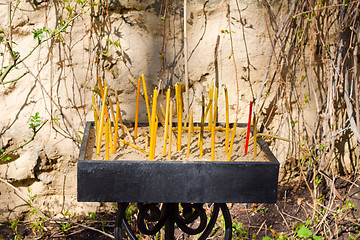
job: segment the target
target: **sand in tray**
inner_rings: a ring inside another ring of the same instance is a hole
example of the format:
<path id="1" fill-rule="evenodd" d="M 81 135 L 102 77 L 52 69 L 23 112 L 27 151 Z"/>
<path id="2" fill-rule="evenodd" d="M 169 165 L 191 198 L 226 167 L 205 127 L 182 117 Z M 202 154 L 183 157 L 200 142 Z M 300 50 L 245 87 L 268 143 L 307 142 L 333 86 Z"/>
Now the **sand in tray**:
<path id="1" fill-rule="evenodd" d="M 176 151 L 177 147 L 177 130 L 173 130 L 171 153 L 171 161 L 211 161 L 211 132 L 207 131 L 204 131 L 203 147 L 203 157 L 200 157 L 200 150 L 198 146 L 199 131 L 197 131 L 191 136 L 190 153 L 189 157 L 186 158 L 188 138 L 188 131 L 186 130 L 182 132 L 181 151 Z M 253 161 L 264 162 L 269 160 L 258 144 L 257 149 L 258 154 L 255 159 L 253 151 L 254 146 L 253 141 L 249 143 L 248 154 L 244 154 L 245 150 L 246 132 L 240 136 L 240 133 L 246 129 L 237 127 L 236 134 L 232 154 L 231 161 Z M 118 147 L 115 153 L 110 155 L 110 160 L 117 160 L 124 161 L 128 160 L 137 161 L 146 161 L 150 158 L 145 154 L 129 146 L 118 142 Z M 85 160 L 105 160 L 104 137 L 102 143 L 100 157 L 96 156 L 96 146 L 95 130 L 93 126 L 90 129 L 88 142 L 86 150 Z M 221 131 L 217 130 L 215 136 L 215 161 L 227 161 L 228 156 L 225 152 L 225 131 Z M 149 127 L 140 127 L 138 130 L 138 138 L 134 140 L 136 145 L 149 153 L 149 149 L 146 145 L 150 146 L 150 138 Z M 164 141 L 163 137 L 164 129 L 159 127 L 156 141 L 155 156 L 154 161 L 170 161 L 167 155 L 163 155 L 163 151 Z M 126 134 L 123 134 L 119 137 L 130 143 L 131 142 L 129 138 Z M 128 130 L 133 138 L 133 127 L 129 127 Z M 169 146 L 169 140 L 168 138 L 166 149 L 168 154 Z M 119 127 L 119 134 L 123 133 L 122 132 Z M 230 142 L 232 129 L 230 129 Z"/>

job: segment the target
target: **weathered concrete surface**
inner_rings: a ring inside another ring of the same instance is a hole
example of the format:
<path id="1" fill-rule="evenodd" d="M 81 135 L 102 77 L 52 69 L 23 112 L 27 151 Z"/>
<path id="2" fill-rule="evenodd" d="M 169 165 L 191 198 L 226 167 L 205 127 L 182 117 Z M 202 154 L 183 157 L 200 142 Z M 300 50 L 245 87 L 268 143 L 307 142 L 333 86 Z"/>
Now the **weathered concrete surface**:
<path id="1" fill-rule="evenodd" d="M 134 120 L 135 88 L 128 82 L 128 76 L 139 77 L 142 73 L 146 76 L 149 94 L 156 85 L 164 88 L 183 80 L 183 32 L 182 1 L 169 1 L 166 15 L 161 1 L 155 0 L 147 1 L 113 0 L 105 10 L 100 6 L 96 6 L 76 19 L 61 37 L 43 44 L 28 58 L 8 75 L 5 80 L 10 81 L 28 72 L 23 78 L 13 83 L 0 86 L 0 146 L 7 151 L 21 144 L 32 137 L 32 132 L 29 128 L 30 117 L 38 111 L 43 121 L 49 120 L 37 135 L 34 141 L 18 152 L 19 159 L 0 163 L 1 178 L 5 179 L 21 190 L 26 195 L 29 187 L 33 195 L 38 194 L 34 201 L 44 210 L 56 216 L 63 207 L 71 212 L 94 211 L 104 205 L 80 203 L 76 201 L 76 163 L 79 145 L 85 121 L 93 119 L 91 104 L 91 91 L 96 85 L 97 77 L 106 80 L 111 88 L 110 94 L 114 100 L 115 91 L 118 92 L 124 119 Z M 260 85 L 265 68 L 265 60 L 271 49 L 262 10 L 256 1 L 239 1 L 239 9 L 235 1 L 230 1 L 230 31 L 225 1 L 211 1 L 204 6 L 202 0 L 188 1 L 188 14 L 187 12 L 190 94 L 190 101 L 195 113 L 194 120 L 199 121 L 201 94 L 203 89 L 207 90 L 211 82 L 215 80 L 214 54 L 218 35 L 220 40 L 217 57 L 220 92 L 219 99 L 224 99 L 223 85 L 228 87 L 231 112 L 231 121 L 235 121 L 235 112 L 238 99 L 241 108 L 238 114 L 240 122 L 247 122 L 249 100 L 253 99 L 252 92 L 256 93 Z M 12 6 L 12 38 L 15 43 L 12 48 L 20 54 L 20 58 L 25 57 L 38 43 L 33 34 L 34 29 L 46 28 L 51 30 L 59 29 L 62 19 L 66 20 L 89 8 L 71 1 L 70 5 L 59 1 L 46 1 L 37 5 L 30 1 L 21 1 L 18 6 Z M 0 222 L 16 218 L 29 209 L 8 185 L 0 183 Z M 3 1 L 0 5 L 0 27 L 9 37 L 8 4 Z M 225 107 L 219 104 L 219 121 L 225 121 Z M 252 91 L 249 84 L 247 68 L 247 53 L 250 61 Z M 147 120 L 145 105 L 142 101 L 140 120 Z M 6 54 L 0 61 L 6 67 L 10 56 Z M 236 95 L 236 78 L 239 85 L 239 100 Z M 0 51 L 6 53 L 6 48 L 2 44 Z M 231 52 L 231 37 L 234 53 Z M 45 31 L 43 40 L 49 35 Z M 118 42 L 119 46 L 110 43 Z"/>

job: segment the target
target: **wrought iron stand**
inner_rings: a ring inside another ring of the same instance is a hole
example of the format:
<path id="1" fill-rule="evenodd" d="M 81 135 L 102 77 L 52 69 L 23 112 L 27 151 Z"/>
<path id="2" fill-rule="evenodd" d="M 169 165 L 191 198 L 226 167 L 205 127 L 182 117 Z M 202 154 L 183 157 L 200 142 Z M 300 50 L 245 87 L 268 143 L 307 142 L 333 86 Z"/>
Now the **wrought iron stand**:
<path id="1" fill-rule="evenodd" d="M 190 161 L 186 162 L 178 161 L 154 161 L 138 160 L 100 161 L 89 159 L 86 149 L 94 147 L 90 142 L 90 134 L 95 126 L 95 122 L 87 122 L 79 155 L 77 167 L 77 186 L 78 202 L 118 202 L 118 211 L 116 220 L 115 239 L 120 240 L 122 236 L 122 226 L 128 236 L 133 240 L 137 239 L 126 220 L 125 213 L 129 203 L 138 203 L 139 211 L 137 222 L 137 227 L 140 232 L 146 235 L 154 235 L 164 227 L 166 240 L 174 239 L 175 226 L 185 233 L 192 235 L 202 234 L 199 239 L 205 240 L 210 234 L 216 222 L 220 209 L 224 217 L 225 225 L 225 239 L 230 240 L 232 236 L 232 223 L 229 211 L 225 203 L 275 203 L 277 198 L 277 187 L 279 168 L 279 162 L 262 139 L 258 137 L 258 142 L 268 161 L 235 161 L 231 162 L 223 161 Z M 210 221 L 206 215 L 206 212 L 201 203 L 213 203 Z M 248 125 L 239 123 L 239 127 Z"/>
<path id="2" fill-rule="evenodd" d="M 205 240 L 211 233 L 218 217 L 219 211 L 221 208 L 225 223 L 225 240 L 230 240 L 232 236 L 232 222 L 230 213 L 226 203 L 214 203 L 212 213 L 209 222 L 204 207 L 203 209 L 203 204 L 197 203 L 164 203 L 160 204 L 152 203 L 138 203 L 139 211 L 137 221 L 137 225 L 140 232 L 146 235 L 154 235 L 161 230 L 161 228 L 165 227 L 165 240 L 174 240 L 175 224 L 185 233 L 192 235 L 202 234 L 199 238 L 199 240 Z M 122 235 L 121 227 L 123 227 L 126 233 L 131 240 L 136 240 L 138 239 L 130 227 L 126 219 L 125 212 L 129 204 L 130 203 L 119 202 L 117 215 L 115 223 L 115 240 L 121 240 L 123 236 Z M 192 228 L 187 225 L 194 223 L 198 218 L 200 222 L 196 228 Z"/>

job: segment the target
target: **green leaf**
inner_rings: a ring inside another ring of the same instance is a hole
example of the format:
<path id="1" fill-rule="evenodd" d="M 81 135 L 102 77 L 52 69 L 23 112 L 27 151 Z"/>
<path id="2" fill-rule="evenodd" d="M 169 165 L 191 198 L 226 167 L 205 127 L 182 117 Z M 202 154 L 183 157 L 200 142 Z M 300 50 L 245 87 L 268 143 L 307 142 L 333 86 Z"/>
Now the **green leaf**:
<path id="1" fill-rule="evenodd" d="M 115 46 L 121 48 L 121 46 L 119 42 L 115 41 L 114 44 Z"/>
<path id="2" fill-rule="evenodd" d="M 87 3 L 87 0 L 75 0 L 76 3 L 83 4 Z"/>
<path id="3" fill-rule="evenodd" d="M 297 120 L 293 121 L 295 120 L 291 120 L 291 125 L 294 126 L 295 126 L 295 125 L 298 121 Z"/>
<path id="4" fill-rule="evenodd" d="M 31 124 L 30 122 L 29 127 L 29 128 L 34 130 L 35 131 L 37 130 L 35 129 L 41 125 L 40 123 L 41 121 L 40 119 L 39 112 L 36 112 L 35 115 L 30 117 Z"/>
<path id="5" fill-rule="evenodd" d="M 71 5 L 69 4 L 64 7 L 67 11 L 68 10 L 70 16 L 72 16 L 73 9 L 76 7 L 71 7 Z"/>
<path id="6" fill-rule="evenodd" d="M 323 239 L 319 236 L 315 235 L 311 238 L 313 238 L 313 240 L 321 240 Z"/>
<path id="7" fill-rule="evenodd" d="M 88 214 L 91 219 L 94 220 L 95 220 L 96 217 L 96 213 L 92 212 L 89 212 Z"/>
<path id="8" fill-rule="evenodd" d="M 312 235 L 312 231 L 308 229 L 308 228 L 303 225 L 302 225 L 298 231 L 297 234 L 298 237 L 303 238 L 308 238 Z"/>
<path id="9" fill-rule="evenodd" d="M 321 8 L 322 8 L 322 0 L 319 1 L 319 2 L 316 0 L 315 3 L 317 5 Z"/>

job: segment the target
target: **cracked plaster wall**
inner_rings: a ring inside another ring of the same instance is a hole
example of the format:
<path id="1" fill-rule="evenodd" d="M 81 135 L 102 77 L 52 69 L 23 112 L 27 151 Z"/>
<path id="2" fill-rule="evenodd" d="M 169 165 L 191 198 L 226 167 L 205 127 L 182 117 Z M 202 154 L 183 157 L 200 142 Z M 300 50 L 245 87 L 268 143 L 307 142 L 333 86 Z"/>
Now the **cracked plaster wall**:
<path id="1" fill-rule="evenodd" d="M 125 120 L 134 120 L 135 87 L 127 80 L 129 75 L 136 78 L 145 73 L 149 93 L 155 87 L 166 88 L 183 79 L 183 11 L 182 1 L 169 1 L 164 15 L 165 1 L 136 1 L 112 0 L 107 7 L 97 6 L 89 9 L 87 4 L 83 7 L 73 1 L 66 2 L 56 1 L 20 1 L 18 6 L 12 5 L 12 36 L 14 50 L 20 53 L 20 58 L 25 56 L 38 44 L 31 31 L 45 27 L 52 30 L 61 28 L 62 19 L 67 19 L 71 8 L 73 16 L 85 10 L 89 11 L 74 20 L 60 37 L 44 43 L 28 58 L 8 75 L 6 80 L 14 80 L 24 73 L 28 73 L 18 81 L 0 86 L 0 147 L 8 150 L 23 143 L 33 135 L 29 127 L 30 116 L 39 111 L 42 120 L 49 120 L 33 142 L 17 152 L 12 161 L 0 164 L 0 177 L 6 179 L 26 195 L 28 186 L 38 196 L 34 201 L 44 210 L 56 215 L 63 207 L 73 212 L 79 212 L 99 210 L 104 205 L 97 203 L 77 203 L 76 198 L 76 163 L 81 135 L 86 120 L 92 120 L 91 95 L 96 83 L 97 76 L 107 81 L 111 89 L 110 94 L 113 98 L 117 90 Z M 218 34 L 220 38 L 218 54 L 220 99 L 224 98 L 222 87 L 226 85 L 229 90 L 229 98 L 231 110 L 231 121 L 235 120 L 236 99 L 235 68 L 233 58 L 235 56 L 237 75 L 239 86 L 240 122 L 246 122 L 249 102 L 252 98 L 252 90 L 256 96 L 266 68 L 265 62 L 271 50 L 262 9 L 258 2 L 247 0 L 229 1 L 231 33 L 234 53 L 232 57 L 231 51 L 230 31 L 227 18 L 227 8 L 223 1 L 210 1 L 194 0 L 188 2 L 188 38 L 190 94 L 190 100 L 195 113 L 199 113 L 202 90 L 207 89 L 215 78 L 214 53 Z M 29 209 L 10 187 L 0 183 L 0 221 L 17 218 Z M 0 28 L 9 36 L 8 12 L 8 3 L 3 1 L 0 5 Z M 147 119 L 145 105 L 143 101 L 139 120 L 143 121 Z M 225 121 L 224 112 L 226 107 L 219 107 L 219 121 Z M 0 57 L 2 67 L 8 64 L 9 56 Z M 247 70 L 249 66 L 251 74 L 250 78 L 252 85 L 249 84 Z M 110 44 L 109 40 L 119 43 L 120 48 Z M 2 45 L 1 52 L 6 53 L 6 48 Z M 200 115 L 196 114 L 194 118 L 198 122 Z M 247 54 L 252 65 L 248 65 Z"/>

